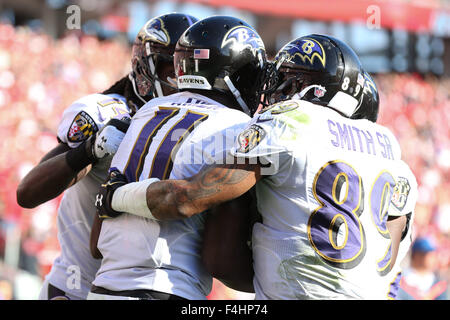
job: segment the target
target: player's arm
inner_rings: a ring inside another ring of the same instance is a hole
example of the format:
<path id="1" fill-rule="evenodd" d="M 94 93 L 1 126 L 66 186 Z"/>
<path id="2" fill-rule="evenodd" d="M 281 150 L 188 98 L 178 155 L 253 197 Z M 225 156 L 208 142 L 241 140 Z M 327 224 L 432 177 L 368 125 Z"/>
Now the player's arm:
<path id="1" fill-rule="evenodd" d="M 147 188 L 146 197 L 147 207 L 156 219 L 161 220 L 187 218 L 227 201 L 234 199 L 242 195 L 252 188 L 260 178 L 260 169 L 259 165 L 244 164 L 246 165 L 233 164 L 235 165 L 221 165 L 211 166 L 202 171 L 188 180 L 167 180 L 152 184 Z"/>
<path id="2" fill-rule="evenodd" d="M 203 236 L 202 259 L 207 269 L 213 277 L 218 279 L 230 288 L 240 291 L 249 292 L 254 292 L 253 283 L 253 265 L 252 252 L 249 246 L 249 241 L 251 238 L 251 230 L 253 223 L 256 210 L 249 191 L 238 198 L 224 203 L 216 207 L 212 208 L 206 217 L 205 228 Z"/>
<path id="3" fill-rule="evenodd" d="M 99 250 L 97 246 L 103 220 L 98 217 L 98 215 L 95 215 L 93 225 L 91 230 L 90 239 L 90 250 L 91 254 L 94 259 L 99 259 L 103 258 L 103 257 Z"/>
<path id="4" fill-rule="evenodd" d="M 391 265 L 395 265 L 400 247 L 401 243 L 411 231 L 418 191 L 417 188 L 417 182 L 412 172 L 407 164 L 401 161 L 396 171 L 398 175 L 396 179 L 396 183 L 389 207 L 388 212 L 388 217 L 386 225 L 389 231 L 392 249 L 391 259 Z"/>
<path id="5" fill-rule="evenodd" d="M 97 133 L 93 135 L 73 149 L 62 142 L 56 147 L 44 156 L 40 163 L 35 167 L 23 178 L 18 187 L 17 192 L 17 201 L 19 205 L 25 208 L 33 208 L 56 197 L 83 177 L 88 173 L 91 165 L 110 154 L 115 153 L 129 125 L 128 120 L 124 120 L 112 119 Z"/>
<path id="6" fill-rule="evenodd" d="M 88 173 L 92 162 L 85 154 L 84 145 L 77 148 L 71 149 L 67 144 L 61 143 L 45 155 L 41 160 L 38 165 L 33 168 L 21 181 L 17 190 L 17 201 L 19 205 L 25 208 L 33 208 L 60 195 L 63 191 L 78 181 Z M 80 165 L 76 166 L 71 166 L 67 160 L 68 154 L 76 159 L 80 159 Z"/>
<path id="7" fill-rule="evenodd" d="M 280 139 L 281 135 L 292 129 L 284 123 L 280 124 L 270 117 L 267 121 L 262 121 L 260 126 L 250 123 L 248 128 L 241 133 L 236 140 L 235 145 L 230 151 L 233 158 L 228 157 L 224 158 L 226 164 L 216 164 L 208 166 L 192 177 L 185 180 L 166 180 L 162 181 L 152 178 L 138 182 L 127 183 L 125 178 L 120 183 L 106 184 L 99 190 L 98 196 L 105 200 L 97 208 L 101 217 L 115 217 L 125 212 L 153 219 L 163 220 L 187 218 L 242 195 L 255 185 L 262 176 L 261 172 L 264 168 L 264 175 L 273 175 L 284 165 L 292 162 L 291 152 Z M 118 171 L 117 176 L 122 175 Z M 275 125 L 276 131 L 272 129 Z M 266 130 L 262 126 L 267 126 Z"/>
<path id="8" fill-rule="evenodd" d="M 229 165 L 211 165 L 189 179 L 183 180 L 161 180 L 153 178 L 137 182 L 127 183 L 125 176 L 117 171 L 112 173 L 107 183 L 103 184 L 97 196 L 103 200 L 96 203 L 100 217 L 115 217 L 125 212 L 153 219 L 164 220 L 187 218 L 242 195 L 252 188 L 261 177 L 259 164 L 233 164 Z"/>

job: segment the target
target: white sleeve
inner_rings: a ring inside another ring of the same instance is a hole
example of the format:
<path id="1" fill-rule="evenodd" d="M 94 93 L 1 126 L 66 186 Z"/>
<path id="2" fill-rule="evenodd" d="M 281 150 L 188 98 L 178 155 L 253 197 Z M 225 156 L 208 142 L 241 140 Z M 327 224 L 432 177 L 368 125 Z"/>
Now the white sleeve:
<path id="1" fill-rule="evenodd" d="M 113 95 L 93 94 L 84 97 L 71 104 L 64 112 L 58 127 L 57 134 L 59 140 L 64 143 L 68 144 L 71 148 L 75 148 L 104 126 L 110 119 L 115 118 L 120 119 L 124 117 L 129 117 L 129 110 L 126 104 L 120 99 L 118 95 Z"/>
<path id="2" fill-rule="evenodd" d="M 392 196 L 388 214 L 391 216 L 400 216 L 408 214 L 414 211 L 418 195 L 418 187 L 416 179 L 414 175 L 407 164 L 401 161 L 399 166 L 397 168 L 396 172 L 394 172 L 396 180 L 396 185 L 394 188 L 394 192 Z"/>

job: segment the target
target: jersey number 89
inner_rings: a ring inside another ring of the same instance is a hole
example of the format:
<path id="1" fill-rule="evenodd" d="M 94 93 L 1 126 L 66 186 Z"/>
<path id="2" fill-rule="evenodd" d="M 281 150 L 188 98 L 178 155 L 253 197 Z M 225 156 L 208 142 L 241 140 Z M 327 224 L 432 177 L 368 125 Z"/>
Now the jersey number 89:
<path id="1" fill-rule="evenodd" d="M 319 170 L 315 177 L 313 184 L 313 193 L 320 206 L 311 214 L 308 224 L 308 234 L 309 240 L 314 249 L 325 262 L 338 268 L 349 269 L 358 265 L 362 260 L 366 252 L 366 236 L 360 217 L 364 210 L 364 188 L 360 177 L 352 166 L 342 161 L 330 161 Z M 395 183 L 394 177 L 386 171 L 382 171 L 376 178 L 369 195 L 369 205 L 372 216 L 372 220 L 379 234 L 385 238 L 390 238 L 389 232 L 386 225 L 388 207 Z M 377 270 L 380 275 L 386 275 L 391 269 L 391 243 L 377 262 Z M 345 232 L 338 231 L 345 227 Z M 341 234 L 343 239 L 337 238 Z"/>

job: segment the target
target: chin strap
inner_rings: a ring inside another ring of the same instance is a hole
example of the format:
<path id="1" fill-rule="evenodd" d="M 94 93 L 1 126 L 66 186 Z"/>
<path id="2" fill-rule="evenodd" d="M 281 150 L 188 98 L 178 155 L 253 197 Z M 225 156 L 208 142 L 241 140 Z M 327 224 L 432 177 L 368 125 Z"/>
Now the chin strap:
<path id="1" fill-rule="evenodd" d="M 241 107 L 244 112 L 250 116 L 251 116 L 250 111 L 250 110 L 242 98 L 240 93 L 233 84 L 229 76 L 226 76 L 223 78 L 229 89 L 232 93 L 235 98 Z"/>

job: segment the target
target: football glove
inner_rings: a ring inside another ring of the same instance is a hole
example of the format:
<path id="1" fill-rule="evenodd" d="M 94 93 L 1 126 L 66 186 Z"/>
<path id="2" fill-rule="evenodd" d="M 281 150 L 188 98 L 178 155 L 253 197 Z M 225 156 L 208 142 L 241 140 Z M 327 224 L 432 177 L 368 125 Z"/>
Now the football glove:
<path id="1" fill-rule="evenodd" d="M 130 124 L 131 119 L 127 117 L 120 120 L 118 119 L 112 119 L 98 132 L 93 135 L 87 140 L 86 145 L 86 150 L 94 160 L 94 162 L 105 157 L 109 155 L 114 155 L 117 151 L 121 142 L 124 137 L 127 130 Z"/>
<path id="2" fill-rule="evenodd" d="M 114 192 L 120 187 L 128 183 L 126 176 L 121 173 L 117 170 L 113 170 L 115 171 L 111 171 L 106 182 L 102 184 L 96 196 L 95 204 L 99 218 L 103 219 L 108 218 L 115 218 L 123 213 L 113 210 L 111 205 Z"/>

